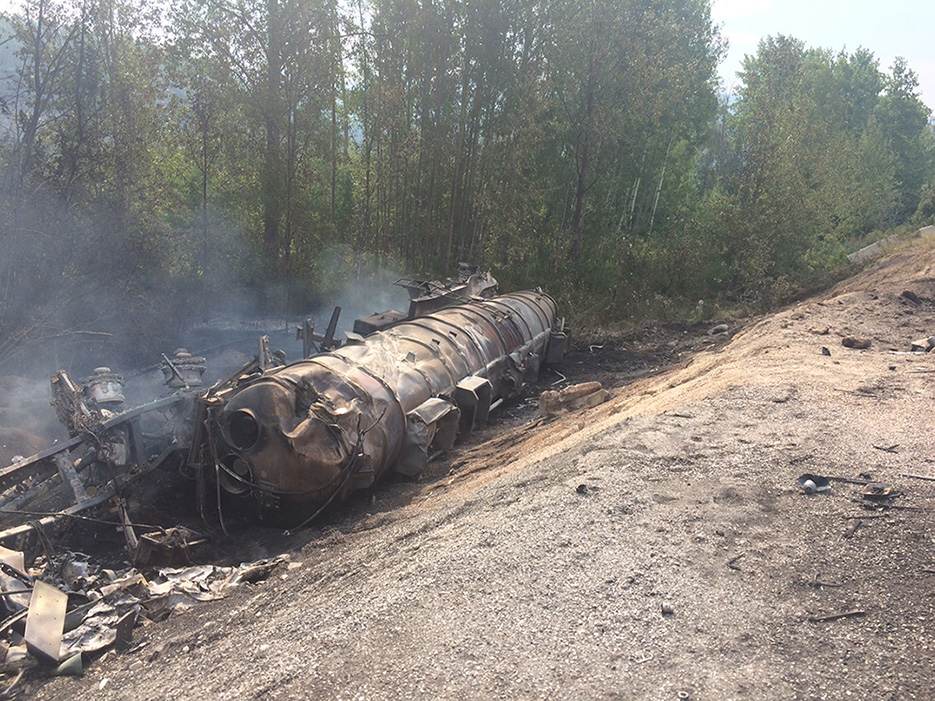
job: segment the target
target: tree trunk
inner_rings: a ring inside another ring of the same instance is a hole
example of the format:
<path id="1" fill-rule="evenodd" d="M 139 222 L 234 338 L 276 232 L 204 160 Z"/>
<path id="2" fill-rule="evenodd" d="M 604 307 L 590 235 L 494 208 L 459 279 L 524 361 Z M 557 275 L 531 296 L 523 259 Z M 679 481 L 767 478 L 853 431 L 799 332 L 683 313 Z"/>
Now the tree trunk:
<path id="1" fill-rule="evenodd" d="M 596 87 L 594 83 L 595 63 L 594 51 L 592 50 L 589 62 L 585 117 L 577 170 L 577 180 L 575 192 L 575 206 L 571 228 L 573 242 L 571 252 L 572 259 L 576 261 L 580 258 L 583 245 L 583 230 L 586 201 L 588 189 L 587 181 L 589 173 L 592 139 L 594 130 L 595 91 Z"/>
<path id="2" fill-rule="evenodd" d="M 277 275 L 279 271 L 279 255 L 281 208 L 280 196 L 281 156 L 280 152 L 281 140 L 281 129 L 279 121 L 279 108 L 281 84 L 282 52 L 282 36 L 278 0 L 267 0 L 268 22 L 267 72 L 265 130 L 266 141 L 265 148 L 263 193 L 263 245 L 264 263 L 268 274 Z"/>

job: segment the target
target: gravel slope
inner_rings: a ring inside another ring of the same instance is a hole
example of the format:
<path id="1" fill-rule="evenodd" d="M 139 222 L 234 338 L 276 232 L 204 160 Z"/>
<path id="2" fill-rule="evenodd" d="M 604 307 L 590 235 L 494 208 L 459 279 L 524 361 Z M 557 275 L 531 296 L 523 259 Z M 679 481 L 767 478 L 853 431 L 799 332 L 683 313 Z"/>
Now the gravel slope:
<path id="1" fill-rule="evenodd" d="M 268 581 L 136 632 L 142 647 L 98 661 L 82 678 L 33 682 L 27 692 L 40 698 L 167 699 L 218 698 L 634 698 L 641 699 L 935 698 L 935 483 L 903 477 L 902 472 L 935 476 L 935 435 L 932 416 L 935 355 L 902 355 L 913 339 L 935 333 L 935 249 L 917 241 L 887 261 L 826 293 L 750 325 L 724 345 L 658 375 L 617 388 L 608 404 L 557 420 L 513 427 L 456 453 L 429 481 L 416 485 L 384 485 L 333 528 L 276 541 L 275 547 L 292 549 L 292 562 Z M 830 494 L 805 495 L 794 481 L 803 472 L 850 478 L 866 473 L 900 491 L 889 508 L 877 507 L 860 497 L 861 486 L 835 480 Z M 841 347 L 847 334 L 872 339 L 868 351 Z M 857 610 L 861 615 L 815 623 L 811 618 Z M 907 288 L 921 298 L 919 305 L 900 296 Z"/>

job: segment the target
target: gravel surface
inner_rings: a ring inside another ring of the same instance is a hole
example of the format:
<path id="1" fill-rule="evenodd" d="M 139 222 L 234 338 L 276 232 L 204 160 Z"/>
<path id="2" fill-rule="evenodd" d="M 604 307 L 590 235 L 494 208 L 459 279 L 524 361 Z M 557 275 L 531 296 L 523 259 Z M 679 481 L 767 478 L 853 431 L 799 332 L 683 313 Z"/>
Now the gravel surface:
<path id="1" fill-rule="evenodd" d="M 935 249 L 918 241 L 892 258 L 822 295 L 736 330 L 713 345 L 700 328 L 669 330 L 662 374 L 650 374 L 653 357 L 607 348 L 621 364 L 605 377 L 589 375 L 588 350 L 572 357 L 569 379 L 602 379 L 615 390 L 608 404 L 546 422 L 520 410 L 437 464 L 421 483 L 387 483 L 349 504 L 326 528 L 293 535 L 249 533 L 242 544 L 257 556 L 289 551 L 292 559 L 267 581 L 135 632 L 136 648 L 95 661 L 82 679 L 32 680 L 23 692 L 34 697 L 123 699 L 356 698 L 926 699 L 935 697 L 935 483 L 902 475 L 935 475 L 932 408 L 935 354 L 902 354 L 916 338 L 935 334 Z M 883 506 L 861 498 L 862 485 L 833 478 L 830 492 L 806 495 L 795 481 L 801 473 L 886 482 L 899 494 Z M 868 350 L 845 349 L 840 342 L 848 334 L 872 340 Z M 905 289 L 917 294 L 919 304 L 900 296 Z"/>

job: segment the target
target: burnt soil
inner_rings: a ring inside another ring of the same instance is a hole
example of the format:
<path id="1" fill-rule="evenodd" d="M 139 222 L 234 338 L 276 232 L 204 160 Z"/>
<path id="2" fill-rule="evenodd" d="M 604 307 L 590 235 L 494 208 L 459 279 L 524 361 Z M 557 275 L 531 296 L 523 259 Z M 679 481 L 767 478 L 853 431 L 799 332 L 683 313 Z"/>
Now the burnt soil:
<path id="1" fill-rule="evenodd" d="M 904 475 L 935 476 L 933 397 L 935 354 L 907 354 L 913 340 L 935 334 L 935 247 L 918 240 L 831 290 L 761 319 L 730 323 L 727 335 L 707 336 L 715 321 L 690 327 L 654 325 L 626 337 L 573 350 L 559 374 L 547 371 L 529 399 L 504 408 L 493 422 L 431 466 L 418 482 L 387 480 L 324 514 L 316 526 L 293 534 L 235 523 L 232 536 L 194 554 L 202 560 L 249 560 L 287 553 L 291 559 L 267 580 L 158 623 L 136 628 L 132 649 L 94 660 L 81 679 L 34 677 L 20 686 L 20 694 L 49 699 L 334 698 L 490 698 L 789 699 L 836 698 L 925 699 L 935 697 L 935 482 Z M 547 421 L 536 417 L 536 391 L 596 379 L 612 391 L 608 403 Z M 863 499 L 861 479 L 890 484 L 898 495 L 880 504 Z M 795 481 L 804 472 L 832 477 L 831 491 L 806 495 Z M 865 351 L 841 346 L 847 335 L 872 341 Z"/>

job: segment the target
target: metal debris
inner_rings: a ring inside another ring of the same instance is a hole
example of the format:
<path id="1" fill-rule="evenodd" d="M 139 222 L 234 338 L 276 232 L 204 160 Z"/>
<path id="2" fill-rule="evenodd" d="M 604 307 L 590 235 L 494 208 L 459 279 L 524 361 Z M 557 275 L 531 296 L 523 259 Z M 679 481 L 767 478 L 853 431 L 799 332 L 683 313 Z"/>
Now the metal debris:
<path id="1" fill-rule="evenodd" d="M 163 372 L 166 386 L 175 389 L 188 389 L 200 387 L 204 384 L 202 378 L 206 370 L 206 363 L 205 358 L 192 356 L 185 348 L 178 348 L 172 360 L 163 354 L 164 363 Z"/>
<path id="2" fill-rule="evenodd" d="M 140 537 L 133 559 L 134 565 L 139 568 L 148 568 L 156 566 L 173 566 L 178 567 L 192 564 L 190 546 L 202 541 L 199 535 L 189 529 L 181 527 L 174 527 L 162 531 L 147 533 Z"/>
<path id="3" fill-rule="evenodd" d="M 127 510 L 126 491 L 135 483 L 174 456 L 187 454 L 194 403 L 191 390 L 178 390 L 169 396 L 117 414 L 86 401 L 65 372 L 61 371 L 53 377 L 53 405 L 72 435 L 68 440 L 0 469 L 0 519 L 8 526 L 0 531 L 1 542 L 53 524 L 114 499 L 130 551 L 135 550 L 137 541 Z M 41 514 L 32 512 L 35 504 L 42 504 Z"/>
<path id="4" fill-rule="evenodd" d="M 935 476 L 923 475 L 914 474 L 908 473 L 899 473 L 904 477 L 921 480 L 928 481 L 935 481 Z"/>
<path id="5" fill-rule="evenodd" d="M 56 669 L 54 673 L 57 676 L 83 676 L 83 657 L 81 653 L 76 653 L 62 662 Z"/>
<path id="6" fill-rule="evenodd" d="M 462 304 L 469 299 L 487 299 L 494 295 L 498 283 L 488 271 L 481 272 L 478 267 L 460 262 L 458 277 L 444 282 L 436 281 L 421 281 L 408 278 L 400 278 L 394 284 L 404 288 L 408 291 L 410 298 L 408 311 L 389 310 L 356 320 L 353 327 L 353 332 L 362 337 L 388 328 L 402 321 L 415 319 L 430 314 L 447 307 Z M 329 326 L 332 336 L 334 330 Z M 337 321 L 333 317 L 332 325 Z M 327 346 L 321 350 L 330 350 Z"/>
<path id="7" fill-rule="evenodd" d="M 127 622 L 132 620 L 124 617 L 131 613 L 134 624 L 140 607 L 139 599 L 125 592 L 118 595 L 112 595 L 98 601 L 88 610 L 80 624 L 64 636 L 62 643 L 62 657 L 68 657 L 81 653 L 94 653 L 112 646 L 117 642 L 119 628 L 122 622 L 124 640 L 128 637 Z"/>
<path id="8" fill-rule="evenodd" d="M 58 589 L 41 581 L 37 581 L 33 588 L 26 623 L 24 638 L 29 652 L 35 657 L 58 664 L 60 660 L 60 652 L 68 599 L 67 595 Z"/>
<path id="9" fill-rule="evenodd" d="M 895 444 L 888 446 L 883 446 L 874 444 L 872 447 L 875 449 L 880 450 L 884 452 L 891 453 L 898 453 L 899 444 Z"/>
<path id="10" fill-rule="evenodd" d="M 896 493 L 891 485 L 882 483 L 872 482 L 865 485 L 862 491 L 862 496 L 866 499 L 874 501 L 881 501 L 896 496 Z"/>
<path id="11" fill-rule="evenodd" d="M 237 567 L 222 567 L 210 565 L 159 569 L 150 580 L 135 568 L 120 572 L 102 570 L 86 562 L 82 554 L 66 553 L 60 561 L 48 561 L 39 569 L 42 577 L 51 577 L 68 570 L 68 563 L 85 562 L 81 577 L 61 578 L 54 584 L 37 579 L 29 584 L 30 575 L 19 573 L 20 587 L 30 597 L 28 609 L 6 620 L 4 630 L 21 626 L 25 617 L 24 650 L 7 658 L 7 663 L 33 658 L 46 665 L 59 665 L 57 674 L 81 674 L 81 667 L 74 660 L 75 655 L 98 652 L 112 646 L 119 650 L 130 645 L 133 629 L 141 617 L 159 621 L 173 611 L 187 609 L 199 602 L 223 598 L 235 587 L 256 583 L 268 577 L 274 569 L 287 561 L 285 556 L 243 564 Z M 3 603 L 10 612 L 10 597 L 3 597 Z"/>
<path id="12" fill-rule="evenodd" d="M 819 622 L 832 621 L 852 617 L 863 616 L 866 612 L 862 610 L 851 610 L 846 612 L 808 617 L 808 622 Z"/>
<path id="13" fill-rule="evenodd" d="M 808 494 L 827 491 L 831 489 L 831 484 L 829 478 L 823 476 L 807 473 L 800 476 L 797 481 L 800 487 Z"/>
<path id="14" fill-rule="evenodd" d="M 831 582 L 825 581 L 821 579 L 821 572 L 817 572 L 815 575 L 813 580 L 808 583 L 815 588 L 821 588 L 825 587 L 834 588 L 839 588 L 844 586 L 844 584 L 839 582 Z"/>

